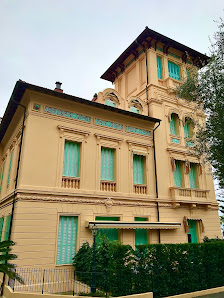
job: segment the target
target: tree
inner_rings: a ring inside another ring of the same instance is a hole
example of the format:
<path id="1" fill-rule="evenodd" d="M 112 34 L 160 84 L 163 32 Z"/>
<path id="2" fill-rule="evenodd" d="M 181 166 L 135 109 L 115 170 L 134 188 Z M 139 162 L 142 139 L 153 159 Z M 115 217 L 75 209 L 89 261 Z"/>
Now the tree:
<path id="1" fill-rule="evenodd" d="M 206 115 L 206 126 L 201 123 L 197 123 L 197 129 L 195 147 L 195 153 L 205 159 L 203 160 L 209 160 L 213 167 L 214 171 L 214 176 L 218 179 L 220 188 L 224 189 L 224 23 L 222 19 L 218 22 L 218 30 L 214 35 L 214 42 L 211 42 L 211 56 L 207 64 L 201 70 L 197 71 L 193 67 L 190 76 L 178 89 L 177 92 L 177 96 L 186 100 L 196 103 L 195 107 L 197 108 L 202 107 Z"/>
<path id="2" fill-rule="evenodd" d="M 9 252 L 13 249 L 10 247 L 16 244 L 12 241 L 6 240 L 8 241 L 4 241 L 0 242 L 0 272 L 1 272 L 9 276 L 9 278 L 18 280 L 21 283 L 23 283 L 23 281 L 21 277 L 15 272 L 15 265 L 7 262 L 15 259 L 18 257 L 14 254 L 12 254 Z"/>

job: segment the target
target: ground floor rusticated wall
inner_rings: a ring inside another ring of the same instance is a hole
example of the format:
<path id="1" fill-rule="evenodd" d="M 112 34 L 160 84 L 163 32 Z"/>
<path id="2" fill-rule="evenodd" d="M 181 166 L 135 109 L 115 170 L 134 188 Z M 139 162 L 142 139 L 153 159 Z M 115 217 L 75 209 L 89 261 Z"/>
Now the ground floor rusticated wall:
<path id="1" fill-rule="evenodd" d="M 134 217 L 147 217 L 150 222 L 157 222 L 157 211 L 155 202 L 136 202 L 129 199 L 121 201 L 110 199 L 106 199 L 92 200 L 89 198 L 83 198 L 79 200 L 64 198 L 60 201 L 55 198 L 47 197 L 43 195 L 24 195 L 20 194 L 16 203 L 13 223 L 12 240 L 16 242 L 13 252 L 19 257 L 15 262 L 18 266 L 27 267 L 31 266 L 36 267 L 55 268 L 56 264 L 57 245 L 59 216 L 63 215 L 68 216 L 78 216 L 77 233 L 77 251 L 84 241 L 92 242 L 92 236 L 91 232 L 85 225 L 86 221 L 94 221 L 96 216 L 119 217 L 120 221 L 134 221 Z M 177 222 L 181 223 L 181 228 L 172 230 L 161 230 L 161 243 L 187 243 L 187 235 L 184 228 L 183 221 L 184 216 L 190 219 L 203 220 L 204 232 L 199 223 L 197 229 L 197 236 L 200 243 L 205 236 L 212 238 L 217 236 L 221 237 L 221 233 L 217 207 L 213 207 L 209 210 L 202 206 L 191 208 L 187 204 L 174 208 L 171 203 L 160 203 L 160 222 Z M 119 240 L 134 247 L 134 229 L 119 229 Z M 152 230 L 148 229 L 148 243 L 158 243 L 158 230 Z M 0 211 L 0 217 L 5 217 L 11 213 L 11 205 L 3 205 Z M 5 228 L 3 225 L 3 234 Z"/>

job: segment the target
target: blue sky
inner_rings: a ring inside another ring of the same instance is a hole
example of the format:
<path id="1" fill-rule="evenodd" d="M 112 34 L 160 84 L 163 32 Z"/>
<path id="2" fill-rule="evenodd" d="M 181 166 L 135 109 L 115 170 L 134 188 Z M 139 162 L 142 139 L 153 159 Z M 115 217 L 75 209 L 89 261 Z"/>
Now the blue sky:
<path id="1" fill-rule="evenodd" d="M 223 1 L 219 0 L 210 1 L 206 0 L 190 0 L 186 2 L 179 1 L 123 0 L 84 0 L 80 1 L 74 0 L 0 0 L 0 34 L 1 38 L 0 57 L 0 116 L 2 116 L 17 79 L 21 79 L 30 83 L 53 89 L 57 80 L 63 83 L 62 87 L 66 93 L 82 97 L 90 100 L 94 93 L 102 90 L 107 87 L 112 87 L 111 83 L 100 79 L 101 75 L 143 30 L 146 26 L 203 53 L 209 53 L 209 36 L 212 37 L 217 28 L 215 21 L 224 16 Z"/>

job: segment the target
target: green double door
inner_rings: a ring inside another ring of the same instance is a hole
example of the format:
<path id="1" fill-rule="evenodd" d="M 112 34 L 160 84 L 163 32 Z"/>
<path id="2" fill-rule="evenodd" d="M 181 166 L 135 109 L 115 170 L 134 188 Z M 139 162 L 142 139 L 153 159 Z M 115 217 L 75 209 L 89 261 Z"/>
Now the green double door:
<path id="1" fill-rule="evenodd" d="M 100 235 L 105 235 L 110 241 L 114 241 L 119 239 L 118 230 L 119 229 L 99 229 L 99 231 L 97 237 Z M 100 220 L 105 221 L 119 221 L 119 217 L 105 217 L 97 216 L 95 219 L 95 220 L 100 221 Z M 98 241 L 100 240 L 95 239 Z"/>
<path id="2" fill-rule="evenodd" d="M 196 221 L 194 220 L 188 220 L 189 232 L 188 234 L 187 232 L 188 239 L 188 243 L 195 243 L 199 242 L 197 240 L 197 228 Z"/>
<path id="3" fill-rule="evenodd" d="M 147 244 L 147 229 L 135 229 L 135 249 L 138 245 L 142 245 Z M 135 217 L 135 221 L 147 221 L 147 218 Z"/>

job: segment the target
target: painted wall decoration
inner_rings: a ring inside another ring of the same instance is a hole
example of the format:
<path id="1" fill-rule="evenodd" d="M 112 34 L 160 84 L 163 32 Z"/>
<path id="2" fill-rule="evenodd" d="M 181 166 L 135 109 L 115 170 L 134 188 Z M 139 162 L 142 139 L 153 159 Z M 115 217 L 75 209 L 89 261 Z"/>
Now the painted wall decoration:
<path id="1" fill-rule="evenodd" d="M 46 106 L 45 108 L 45 112 L 53 115 L 61 116 L 72 119 L 83 121 L 89 123 L 90 123 L 91 119 L 91 118 L 87 116 L 74 113 L 58 109 Z"/>
<path id="2" fill-rule="evenodd" d="M 99 125 L 115 129 L 121 130 L 123 129 L 123 125 L 121 124 L 116 123 L 108 121 L 106 121 L 99 119 L 95 118 L 95 124 L 98 125 Z"/>
<path id="3" fill-rule="evenodd" d="M 149 136 L 151 135 L 150 131 L 145 130 L 133 127 L 127 126 L 126 127 L 126 131 L 129 132 L 130 132 L 142 135 Z"/>

